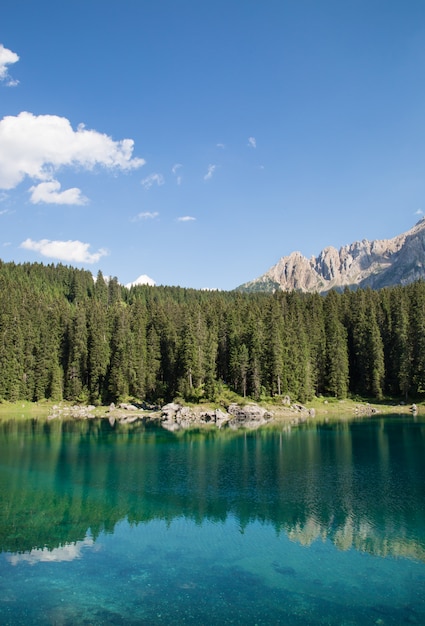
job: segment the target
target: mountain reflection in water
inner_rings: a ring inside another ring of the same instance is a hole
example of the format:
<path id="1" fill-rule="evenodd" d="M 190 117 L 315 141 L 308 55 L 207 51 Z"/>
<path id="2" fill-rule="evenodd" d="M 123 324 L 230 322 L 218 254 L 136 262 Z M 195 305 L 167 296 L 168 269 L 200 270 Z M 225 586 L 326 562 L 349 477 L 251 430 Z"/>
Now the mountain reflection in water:
<path id="1" fill-rule="evenodd" d="M 395 417 L 373 420 L 310 425 L 286 431 L 265 430 L 247 433 L 206 431 L 175 434 L 138 425 L 111 427 L 107 420 L 74 422 L 10 421 L 0 423 L 0 550 L 11 554 L 8 559 L 13 565 L 23 559 L 30 563 L 42 560 L 71 560 L 93 545 L 101 532 L 112 532 L 119 521 L 125 519 L 131 524 L 185 517 L 200 525 L 205 520 L 223 523 L 230 515 L 237 520 L 242 531 L 254 521 L 272 525 L 278 533 L 284 532 L 292 540 L 308 546 L 317 539 L 329 539 L 341 550 L 355 549 L 377 555 L 410 557 L 425 562 L 425 423 L 407 418 Z"/>

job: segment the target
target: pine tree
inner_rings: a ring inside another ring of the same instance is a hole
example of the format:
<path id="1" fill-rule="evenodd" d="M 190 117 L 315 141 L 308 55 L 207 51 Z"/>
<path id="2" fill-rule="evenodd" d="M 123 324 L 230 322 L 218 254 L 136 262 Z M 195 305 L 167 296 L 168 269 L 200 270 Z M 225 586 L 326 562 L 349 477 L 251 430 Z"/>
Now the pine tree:
<path id="1" fill-rule="evenodd" d="M 385 371 L 383 343 L 377 319 L 377 307 L 375 301 L 375 294 L 368 290 L 366 314 L 368 322 L 367 326 L 366 341 L 368 346 L 367 361 L 369 377 L 368 386 L 373 397 L 382 400 L 385 377 Z"/>
<path id="2" fill-rule="evenodd" d="M 149 400 L 157 399 L 161 391 L 159 384 L 159 376 L 161 365 L 161 361 L 160 340 L 157 332 L 153 324 L 149 323 L 147 329 L 146 354 L 146 374 L 145 379 L 146 393 Z"/>
<path id="3" fill-rule="evenodd" d="M 396 395 L 401 394 L 406 400 L 412 386 L 412 363 L 413 347 L 412 343 L 409 339 L 410 328 L 409 321 L 409 301 L 405 289 L 396 288 L 392 291 L 391 308 L 392 324 L 391 343 L 389 347 L 391 370 L 391 379 L 390 392 Z"/>
<path id="4" fill-rule="evenodd" d="M 87 357 L 88 353 L 87 346 L 87 330 L 86 311 L 82 304 L 73 308 L 72 317 L 68 330 L 68 349 L 66 373 L 65 388 L 65 397 L 73 401 L 85 399 L 84 394 L 87 390 Z"/>
<path id="5" fill-rule="evenodd" d="M 349 375 L 347 345 L 347 335 L 346 330 L 340 319 L 339 308 L 339 299 L 337 293 L 332 291 L 326 295 L 324 306 L 326 339 L 326 376 L 325 383 L 327 392 L 336 397 L 342 399 L 347 396 Z"/>
<path id="6" fill-rule="evenodd" d="M 146 335 L 146 311 L 145 307 L 141 301 L 136 301 L 132 306 L 130 310 L 130 318 L 131 340 L 130 348 L 132 356 L 131 361 L 133 365 L 133 369 L 131 373 L 130 384 L 130 394 L 139 399 L 145 399 L 146 389 L 145 385 L 146 381 L 147 346 Z"/>
<path id="7" fill-rule="evenodd" d="M 131 353 L 129 347 L 131 339 L 127 311 L 126 306 L 117 301 L 112 308 L 112 327 L 110 347 L 110 359 L 109 368 L 107 376 L 107 383 L 108 395 L 111 400 L 115 402 L 119 400 L 124 399 L 129 396 L 129 378 L 128 374 L 132 367 L 131 358 Z"/>
<path id="8" fill-rule="evenodd" d="M 281 395 L 283 390 L 282 386 L 284 365 L 283 327 L 283 319 L 277 296 L 270 300 L 265 319 L 265 358 L 267 382 L 267 387 L 270 395 Z"/>
<path id="9" fill-rule="evenodd" d="M 24 339 L 22 332 L 18 307 L 9 286 L 8 281 L 4 280 L 0 276 L 0 296 L 1 300 L 0 313 L 0 398 L 13 402 L 23 398 L 23 390 L 20 385 L 25 382 L 24 359 Z"/>
<path id="10" fill-rule="evenodd" d="M 376 300 L 376 293 L 368 289 L 358 291 L 350 296 L 351 302 L 350 331 L 352 348 L 351 353 L 351 384 L 352 390 L 367 397 L 371 396 L 381 399 L 383 395 L 385 371 L 383 343 L 378 322 L 378 306 Z"/>
<path id="11" fill-rule="evenodd" d="M 99 269 L 96 279 L 94 287 L 94 291 L 95 297 L 100 303 L 106 307 L 108 303 L 108 287 L 102 273 Z"/>
<path id="12" fill-rule="evenodd" d="M 105 397 L 105 388 L 110 356 L 110 336 L 108 320 L 108 311 L 101 300 L 92 300 L 88 313 L 88 328 L 87 345 L 88 349 L 87 360 L 87 373 L 88 387 L 90 402 L 94 404 L 100 404 Z"/>
<path id="13" fill-rule="evenodd" d="M 409 342 L 411 346 L 411 369 L 412 375 L 411 379 L 412 389 L 415 393 L 421 393 L 425 391 L 425 284 L 422 280 L 410 286 L 408 290 L 410 297 L 410 313 L 409 336 Z"/>
<path id="14" fill-rule="evenodd" d="M 308 299 L 306 303 L 306 329 L 308 340 L 310 356 L 311 372 L 312 395 L 319 395 L 324 393 L 325 387 L 326 353 L 326 337 L 324 311 L 324 298 L 318 294 L 312 294 Z"/>

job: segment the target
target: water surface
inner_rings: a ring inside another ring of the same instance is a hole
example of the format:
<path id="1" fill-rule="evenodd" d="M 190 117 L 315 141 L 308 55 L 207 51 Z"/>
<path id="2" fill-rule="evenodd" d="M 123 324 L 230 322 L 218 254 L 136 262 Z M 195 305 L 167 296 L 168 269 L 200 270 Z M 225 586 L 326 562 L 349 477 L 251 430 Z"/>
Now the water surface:
<path id="1" fill-rule="evenodd" d="M 0 422 L 0 624 L 291 624 L 343 625 L 425 623 L 425 422 L 397 416 L 387 418 L 329 424 L 312 424 L 286 431 L 172 433 L 135 426 L 111 426 L 106 420 L 77 422 Z"/>

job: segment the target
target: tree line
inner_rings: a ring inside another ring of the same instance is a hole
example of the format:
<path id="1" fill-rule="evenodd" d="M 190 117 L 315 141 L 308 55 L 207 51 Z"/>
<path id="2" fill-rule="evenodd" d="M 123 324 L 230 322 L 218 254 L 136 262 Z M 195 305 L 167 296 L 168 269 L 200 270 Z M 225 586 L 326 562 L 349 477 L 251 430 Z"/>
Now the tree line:
<path id="1" fill-rule="evenodd" d="M 332 291 L 325 295 L 290 292 L 263 293 L 213 292 L 173 287 L 137 286 L 127 290 L 114 278 L 106 281 L 100 271 L 95 280 L 90 272 L 62 265 L 24 264 L 0 262 L 0 401 L 55 399 L 102 404 L 129 398 L 159 402 L 181 397 L 187 400 L 216 399 L 224 385 L 242 396 L 259 399 L 287 394 L 303 402 L 321 394 L 342 398 L 352 395 L 380 399 L 387 395 L 395 397 L 418 397 L 425 389 L 425 282 L 378 290 Z"/>

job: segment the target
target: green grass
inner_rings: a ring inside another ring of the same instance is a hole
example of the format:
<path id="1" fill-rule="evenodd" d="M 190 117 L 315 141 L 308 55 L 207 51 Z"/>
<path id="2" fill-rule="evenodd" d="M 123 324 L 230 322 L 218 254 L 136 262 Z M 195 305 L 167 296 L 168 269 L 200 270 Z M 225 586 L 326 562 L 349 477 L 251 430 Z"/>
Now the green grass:
<path id="1" fill-rule="evenodd" d="M 0 402 L 0 420 L 13 418 L 18 419 L 47 418 L 51 410 L 55 403 L 50 401 L 44 401 L 35 403 L 26 401 L 19 401 L 14 403 L 8 402 Z"/>
<path id="2" fill-rule="evenodd" d="M 399 399 L 387 398 L 380 400 L 356 397 L 342 400 L 332 397 L 317 397 L 303 405 L 308 409 L 314 409 L 317 417 L 347 417 L 366 414 L 369 409 L 373 408 L 380 414 L 389 414 L 393 413 L 410 414 L 412 402 L 404 402 Z M 211 410 L 220 409 L 224 411 L 231 403 L 236 403 L 242 406 L 254 402 L 273 412 L 277 418 L 293 417 L 296 413 L 283 403 L 284 395 L 280 397 L 263 398 L 257 402 L 251 398 L 245 398 L 223 386 L 213 401 L 207 401 L 189 402 L 180 397 L 175 398 L 174 402 L 202 410 Z M 14 403 L 8 402 L 0 402 L 0 420 L 46 418 L 52 413 L 53 406 L 67 407 L 75 404 L 66 401 L 58 402 L 45 400 L 38 402 L 19 401 Z M 93 410 L 93 414 L 98 417 L 104 417 L 109 406 L 98 406 Z M 425 406 L 423 402 L 416 402 L 419 415 L 425 415 Z M 297 403 L 297 399 L 291 398 L 291 403 Z"/>

